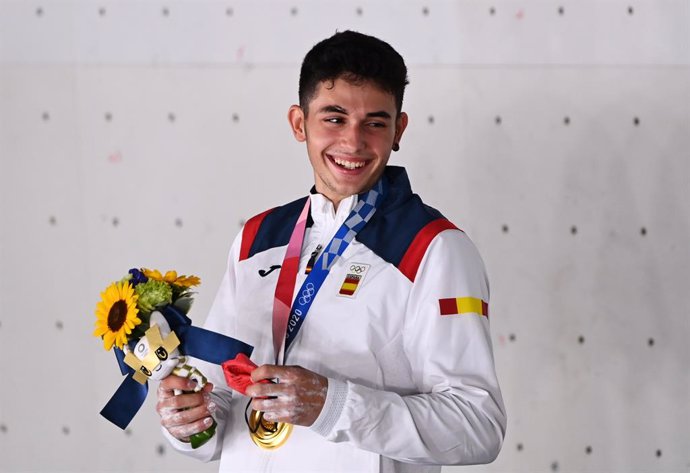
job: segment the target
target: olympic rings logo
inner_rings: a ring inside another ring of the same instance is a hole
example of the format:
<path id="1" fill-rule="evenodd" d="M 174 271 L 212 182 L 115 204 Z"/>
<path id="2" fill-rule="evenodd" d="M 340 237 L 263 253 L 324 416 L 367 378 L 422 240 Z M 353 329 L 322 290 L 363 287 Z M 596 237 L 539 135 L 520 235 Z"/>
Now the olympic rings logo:
<path id="1" fill-rule="evenodd" d="M 300 297 L 298 301 L 300 305 L 305 305 L 309 303 L 312 299 L 315 293 L 315 288 L 313 284 L 314 283 L 308 283 L 305 288 L 302 292 Z"/>
<path id="2" fill-rule="evenodd" d="M 362 266 L 353 264 L 353 265 L 350 266 L 350 271 L 351 271 L 357 274 L 360 274 L 366 270 L 367 268 L 366 266 Z"/>

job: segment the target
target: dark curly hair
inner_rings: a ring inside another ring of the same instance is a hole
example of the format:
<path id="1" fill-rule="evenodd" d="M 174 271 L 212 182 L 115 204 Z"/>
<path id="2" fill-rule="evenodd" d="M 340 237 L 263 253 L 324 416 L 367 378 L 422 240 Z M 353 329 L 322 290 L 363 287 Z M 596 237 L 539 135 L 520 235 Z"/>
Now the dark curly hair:
<path id="1" fill-rule="evenodd" d="M 333 81 L 340 78 L 353 83 L 371 81 L 383 90 L 392 94 L 395 98 L 397 113 L 401 112 L 405 86 L 409 83 L 407 76 L 407 70 L 403 58 L 387 43 L 375 37 L 348 30 L 336 34 L 318 43 L 306 55 L 301 66 L 299 85 L 299 104 L 307 115 L 308 105 L 313 98 L 320 83 L 324 81 Z"/>

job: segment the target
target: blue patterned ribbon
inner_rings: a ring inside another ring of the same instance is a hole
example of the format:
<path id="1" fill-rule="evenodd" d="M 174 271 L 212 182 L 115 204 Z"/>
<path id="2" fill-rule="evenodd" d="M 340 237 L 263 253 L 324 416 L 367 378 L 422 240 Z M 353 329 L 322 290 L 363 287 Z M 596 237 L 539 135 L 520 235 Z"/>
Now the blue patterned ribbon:
<path id="1" fill-rule="evenodd" d="M 304 281 L 293 302 L 286 334 L 285 349 L 285 355 L 294 341 L 304 321 L 315 298 L 335 262 L 342 254 L 357 234 L 373 216 L 381 202 L 385 191 L 384 178 L 383 176 L 372 189 L 358 196 L 358 203 L 338 230 L 314 265 L 312 270 Z"/>

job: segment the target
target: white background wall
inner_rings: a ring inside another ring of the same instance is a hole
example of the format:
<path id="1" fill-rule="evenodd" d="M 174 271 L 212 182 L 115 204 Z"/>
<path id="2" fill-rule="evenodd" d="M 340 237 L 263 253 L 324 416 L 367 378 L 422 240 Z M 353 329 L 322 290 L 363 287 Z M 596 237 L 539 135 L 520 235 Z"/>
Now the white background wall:
<path id="1" fill-rule="evenodd" d="M 203 277 L 192 318 L 201 325 L 219 283 L 230 243 L 244 218 L 308 192 L 311 173 L 303 146 L 293 141 L 285 117 L 288 106 L 296 101 L 299 63 L 310 46 L 339 29 L 355 29 L 387 40 L 407 58 L 411 81 L 404 106 L 412 120 L 394 162 L 407 166 L 415 190 L 471 236 L 484 256 L 492 285 L 491 320 L 497 366 L 510 418 L 504 449 L 494 465 L 444 469 L 448 472 L 690 472 L 689 349 L 690 325 L 690 2 L 686 0 L 610 0 L 248 1 L 25 1 L 1 0 L 0 7 L 0 471 L 215 471 L 218 466 L 197 464 L 171 451 L 160 436 L 152 396 L 124 434 L 97 414 L 121 381 L 112 357 L 91 334 L 99 291 L 134 265 L 175 269 Z"/>

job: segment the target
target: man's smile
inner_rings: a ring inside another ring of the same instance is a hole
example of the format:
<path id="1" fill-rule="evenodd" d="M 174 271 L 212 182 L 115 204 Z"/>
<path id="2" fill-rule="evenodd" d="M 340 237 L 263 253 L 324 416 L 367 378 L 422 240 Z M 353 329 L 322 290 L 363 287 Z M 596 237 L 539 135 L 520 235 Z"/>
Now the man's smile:
<path id="1" fill-rule="evenodd" d="M 334 166 L 340 170 L 345 171 L 357 171 L 367 166 L 371 161 L 365 159 L 348 157 L 340 155 L 334 155 L 326 153 L 326 157 Z"/>

